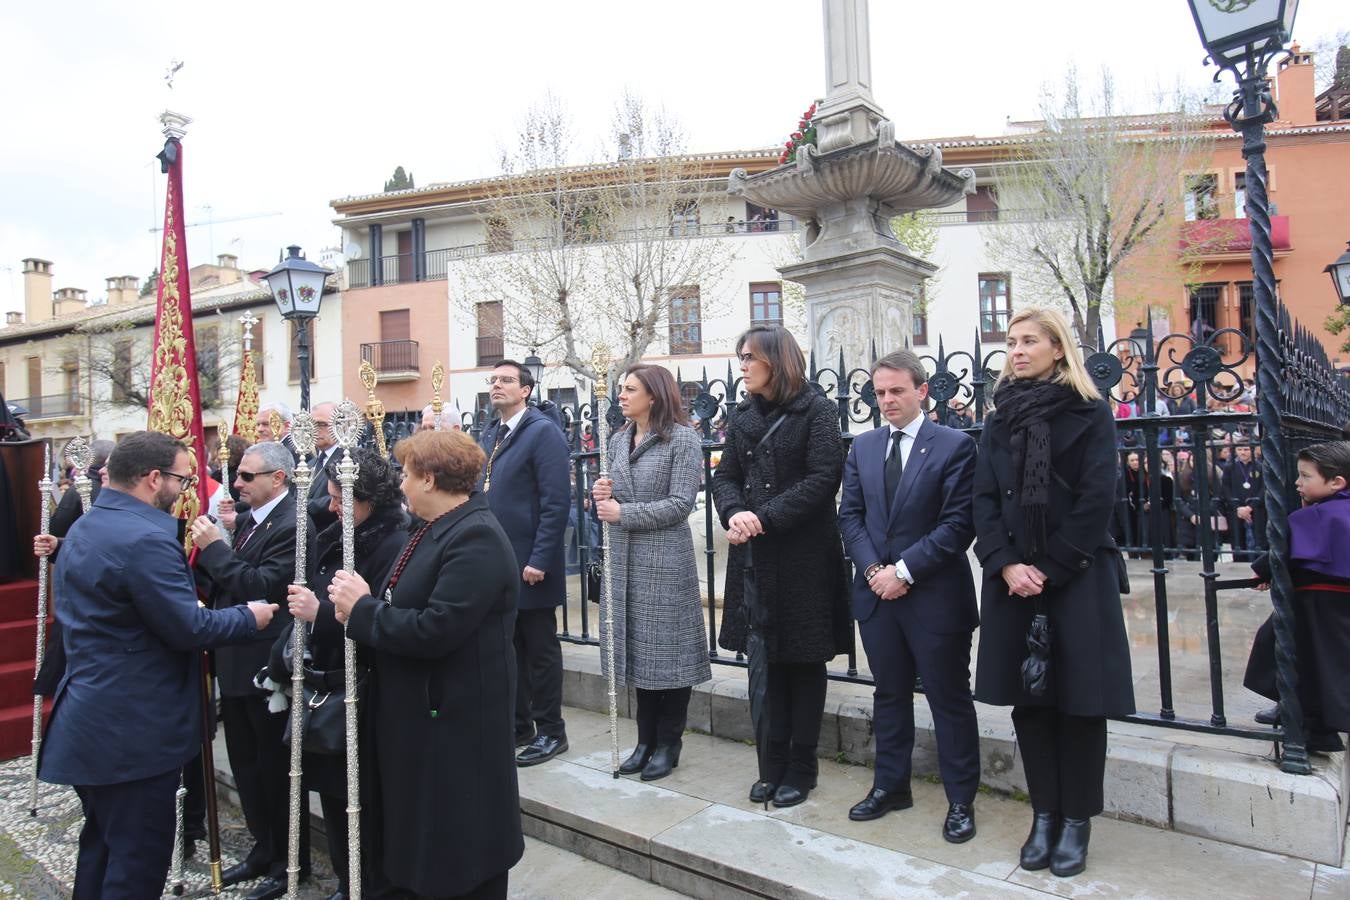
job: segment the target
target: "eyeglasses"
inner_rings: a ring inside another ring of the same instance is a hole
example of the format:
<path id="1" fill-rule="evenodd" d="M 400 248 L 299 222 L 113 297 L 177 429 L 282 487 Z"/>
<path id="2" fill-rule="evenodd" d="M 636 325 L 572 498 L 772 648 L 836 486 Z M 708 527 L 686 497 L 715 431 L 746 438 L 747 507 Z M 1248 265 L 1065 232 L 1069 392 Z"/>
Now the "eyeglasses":
<path id="1" fill-rule="evenodd" d="M 743 364 L 748 364 L 758 359 L 752 353 L 746 352 L 747 353 L 738 354 L 738 360 Z"/>
<path id="2" fill-rule="evenodd" d="M 496 376 L 494 375 L 485 377 L 485 383 L 490 386 L 497 384 L 507 385 L 516 384 L 519 380 L 516 376 Z"/>
<path id="3" fill-rule="evenodd" d="M 196 484 L 197 480 L 197 476 L 187 475 L 183 475 L 167 470 L 159 470 L 163 476 L 170 476 L 179 480 L 180 484 L 180 492 L 188 490 Z"/>
<path id="4" fill-rule="evenodd" d="M 332 423 L 328 421 L 314 420 L 313 425 L 317 428 L 329 428 Z"/>
<path id="5" fill-rule="evenodd" d="M 256 472 L 250 472 L 242 470 L 236 470 L 236 474 L 240 479 L 246 483 L 250 483 L 258 476 L 271 474 L 280 470 L 275 469 Z"/>

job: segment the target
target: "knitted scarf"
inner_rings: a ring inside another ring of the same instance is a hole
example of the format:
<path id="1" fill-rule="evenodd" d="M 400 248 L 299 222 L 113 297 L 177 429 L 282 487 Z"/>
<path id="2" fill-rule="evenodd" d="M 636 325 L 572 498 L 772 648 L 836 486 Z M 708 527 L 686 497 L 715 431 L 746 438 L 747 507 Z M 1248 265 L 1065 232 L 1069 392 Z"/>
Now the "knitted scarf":
<path id="1" fill-rule="evenodd" d="M 1082 402 L 1080 395 L 1068 386 L 1045 380 L 1009 380 L 996 390 L 994 400 L 998 416 L 1009 428 L 1014 458 L 1014 468 L 1019 474 L 1019 492 L 1025 533 L 1028 538 L 1027 557 L 1035 561 L 1044 550 L 1047 542 L 1046 514 L 1048 509 L 1051 472 L 1050 421 L 1065 410 Z"/>

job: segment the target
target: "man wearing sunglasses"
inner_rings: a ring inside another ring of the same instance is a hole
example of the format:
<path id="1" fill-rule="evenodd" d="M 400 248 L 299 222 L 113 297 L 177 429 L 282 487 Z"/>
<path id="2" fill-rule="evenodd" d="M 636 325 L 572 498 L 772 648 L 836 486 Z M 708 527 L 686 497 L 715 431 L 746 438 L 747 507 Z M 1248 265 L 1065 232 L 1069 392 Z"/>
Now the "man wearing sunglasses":
<path id="1" fill-rule="evenodd" d="M 268 666 L 271 646 L 291 618 L 284 607 L 268 629 L 258 632 L 253 642 L 215 653 L 228 757 L 238 788 L 246 823 L 255 843 L 244 861 L 224 872 L 224 884 L 229 885 L 267 875 L 246 897 L 252 900 L 280 897 L 285 893 L 288 834 L 288 793 L 289 750 L 281 743 L 287 714 L 268 710 L 268 696 L 254 685 L 255 674 Z M 234 472 L 241 501 L 249 503 L 250 511 L 238 517 L 231 544 L 208 517 L 199 517 L 191 526 L 192 537 L 199 550 L 198 567 L 211 581 L 209 604 L 216 610 L 245 600 L 263 599 L 284 605 L 288 586 L 294 575 L 296 499 L 290 488 L 293 465 L 291 451 L 277 441 L 257 443 L 245 451 Z M 309 871 L 308 828 L 301 831 L 301 876 L 307 878 Z"/>
<path id="2" fill-rule="evenodd" d="M 55 692 L 55 704 L 43 748 L 40 776 L 49 783 L 75 785 L 85 815 L 75 882 L 75 897 L 160 896 L 170 864 L 175 823 L 174 798 L 184 764 L 198 754 L 202 737 L 200 670 L 195 651 L 251 640 L 267 628 L 278 606 L 258 601 L 211 610 L 201 608 L 178 534 L 178 521 L 168 513 L 180 493 L 195 483 L 186 446 L 165 433 L 142 431 L 123 437 L 106 464 L 108 483 L 88 512 L 72 524 L 64 540 L 54 580 L 67 665 Z"/>

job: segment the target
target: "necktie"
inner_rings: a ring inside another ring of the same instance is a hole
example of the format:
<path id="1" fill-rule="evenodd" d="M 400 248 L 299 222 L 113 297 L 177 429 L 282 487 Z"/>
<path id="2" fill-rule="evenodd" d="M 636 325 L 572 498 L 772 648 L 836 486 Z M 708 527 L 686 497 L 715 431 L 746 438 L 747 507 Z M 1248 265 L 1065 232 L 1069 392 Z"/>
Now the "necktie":
<path id="1" fill-rule="evenodd" d="M 903 463 L 901 451 L 901 440 L 904 432 L 894 431 L 891 435 L 891 448 L 885 464 L 885 483 L 887 507 L 888 511 L 893 501 L 903 473 Z"/>
<path id="2" fill-rule="evenodd" d="M 236 551 L 242 549 L 249 539 L 256 528 L 256 522 L 251 512 L 246 514 L 247 518 L 245 525 L 237 531 L 234 547 Z"/>

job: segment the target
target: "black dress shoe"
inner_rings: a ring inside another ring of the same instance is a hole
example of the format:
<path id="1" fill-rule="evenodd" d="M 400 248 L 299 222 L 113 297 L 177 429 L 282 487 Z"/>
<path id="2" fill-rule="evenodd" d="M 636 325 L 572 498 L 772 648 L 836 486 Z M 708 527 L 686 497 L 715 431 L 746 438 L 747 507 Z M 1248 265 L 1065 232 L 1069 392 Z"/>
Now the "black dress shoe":
<path id="1" fill-rule="evenodd" d="M 949 809 L 943 827 L 942 832 L 944 839 L 950 843 L 963 843 L 973 838 L 976 833 L 976 828 L 973 804 L 969 803 L 956 802 L 949 805 Z"/>
<path id="2" fill-rule="evenodd" d="M 1280 723 L 1280 706 L 1277 704 L 1273 706 L 1259 711 L 1253 717 L 1258 724 L 1270 726 L 1278 726 Z"/>
<path id="3" fill-rule="evenodd" d="M 244 881 L 248 881 L 266 874 L 268 866 L 264 864 L 246 859 L 244 861 L 228 868 L 222 874 L 222 885 L 227 887 Z"/>
<path id="4" fill-rule="evenodd" d="M 1065 817 L 1062 822 L 1061 829 L 1050 856 L 1050 869 L 1053 874 L 1060 877 L 1069 877 L 1085 871 L 1091 828 L 1090 819 L 1078 819 Z"/>
<path id="5" fill-rule="evenodd" d="M 287 893 L 287 880 L 269 877 L 259 882 L 250 893 L 246 895 L 245 900 L 277 900 Z"/>
<path id="6" fill-rule="evenodd" d="M 777 789 L 777 785 L 771 782 L 762 780 L 754 783 L 749 793 L 749 800 L 754 803 L 762 804 L 767 802 L 772 799 Z"/>
<path id="7" fill-rule="evenodd" d="M 518 749 L 525 747 L 535 739 L 536 733 L 533 731 L 521 734 L 519 733 L 515 735 L 514 744 L 515 748 Z"/>
<path id="8" fill-rule="evenodd" d="M 811 787 L 801 788 L 785 784 L 779 786 L 772 796 L 772 804 L 777 808 L 786 808 L 801 804 L 808 798 Z"/>
<path id="9" fill-rule="evenodd" d="M 891 811 L 907 809 L 913 806 L 912 794 L 909 788 L 887 791 L 874 787 L 865 798 L 850 809 L 847 817 L 853 821 L 868 821 L 877 819 Z"/>
<path id="10" fill-rule="evenodd" d="M 516 760 L 518 767 L 525 767 L 540 764 L 568 750 L 568 744 L 565 737 L 560 737 L 540 734 L 517 756 Z"/>
<path id="11" fill-rule="evenodd" d="M 1050 865 L 1051 850 L 1057 837 L 1060 820 L 1058 813 L 1048 812 L 1044 813 L 1036 812 L 1033 816 L 1033 823 L 1027 839 L 1021 849 L 1019 863 L 1023 870 L 1032 871 L 1043 870 Z"/>
<path id="12" fill-rule="evenodd" d="M 677 742 L 673 744 L 658 746 L 652 754 L 649 761 L 642 770 L 640 777 L 642 781 L 653 781 L 666 777 L 678 766 L 682 743 Z"/>
<path id="13" fill-rule="evenodd" d="M 639 743 L 631 754 L 620 766 L 618 770 L 621 775 L 631 775 L 642 771 L 652 756 L 655 749 L 653 745 Z"/>

